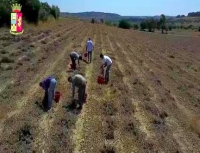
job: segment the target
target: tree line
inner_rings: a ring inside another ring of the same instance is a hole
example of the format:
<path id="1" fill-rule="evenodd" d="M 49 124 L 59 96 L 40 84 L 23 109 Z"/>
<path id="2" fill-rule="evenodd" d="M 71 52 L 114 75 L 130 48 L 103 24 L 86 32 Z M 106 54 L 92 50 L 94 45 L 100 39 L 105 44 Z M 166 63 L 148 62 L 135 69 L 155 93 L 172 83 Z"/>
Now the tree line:
<path id="1" fill-rule="evenodd" d="M 105 21 L 102 19 L 99 20 L 99 22 L 93 18 L 91 19 L 91 23 L 103 23 L 109 26 L 118 26 L 119 28 L 128 29 L 135 29 L 135 30 L 139 29 L 143 31 L 148 30 L 149 32 L 153 32 L 156 30 L 154 29 L 161 30 L 163 34 L 164 32 L 167 33 L 167 31 L 171 31 L 173 29 L 192 29 L 194 28 L 193 25 L 185 26 L 181 25 L 177 25 L 169 24 L 164 14 L 163 13 L 160 17 L 160 19 L 149 18 L 143 21 L 138 24 L 133 24 L 127 20 L 125 19 L 120 20 L 118 24 L 116 23 L 117 22 L 113 23 L 109 21 Z M 199 32 L 200 30 L 200 26 L 198 30 Z"/>
<path id="2" fill-rule="evenodd" d="M 27 21 L 28 23 L 32 23 L 36 25 L 41 21 L 44 22 L 48 20 L 50 16 L 52 16 L 56 19 L 58 19 L 60 15 L 60 11 L 59 7 L 54 5 L 50 6 L 47 2 L 41 2 L 38 0 L 1 0 L 0 3 L 0 27 L 5 26 L 10 26 L 10 18 L 12 10 L 11 5 L 12 4 L 17 3 L 22 5 L 22 7 L 21 11 L 23 14 L 23 19 Z"/>
<path id="3" fill-rule="evenodd" d="M 170 26 L 167 26 L 166 18 L 164 14 L 163 13 L 160 17 L 160 20 L 155 20 L 154 18 L 150 18 L 146 20 L 141 22 L 140 25 L 140 29 L 144 31 L 146 29 L 148 29 L 149 32 L 154 32 L 155 29 L 159 29 L 158 30 L 162 29 L 162 33 L 164 33 L 164 31 L 168 32 L 168 28 L 170 30 L 174 27 Z M 137 29 L 139 29 L 139 25 L 137 24 L 132 24 L 126 20 L 125 19 L 121 19 L 123 20 L 120 20 L 118 26 L 119 28 L 128 29 L 132 28 Z M 101 23 L 105 23 L 107 25 L 111 25 L 113 24 L 111 22 L 107 21 L 103 22 L 105 21 L 102 19 L 100 21 Z M 91 20 L 91 23 L 95 23 L 95 19 L 93 17 Z M 112 25 L 116 26 L 116 23 L 115 23 Z"/>
<path id="4" fill-rule="evenodd" d="M 194 12 L 188 13 L 188 17 L 200 17 L 200 11 L 196 12 Z"/>

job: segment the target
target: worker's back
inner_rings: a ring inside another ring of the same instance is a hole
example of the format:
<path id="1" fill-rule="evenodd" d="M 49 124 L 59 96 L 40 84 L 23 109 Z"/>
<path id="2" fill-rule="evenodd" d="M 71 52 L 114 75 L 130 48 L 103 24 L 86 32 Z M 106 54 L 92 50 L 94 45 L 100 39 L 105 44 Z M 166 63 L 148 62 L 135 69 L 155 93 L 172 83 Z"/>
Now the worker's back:
<path id="1" fill-rule="evenodd" d="M 86 80 L 82 75 L 78 74 L 77 74 L 75 75 L 74 75 L 72 79 L 72 83 L 74 83 L 76 87 L 81 87 L 86 86 Z"/>

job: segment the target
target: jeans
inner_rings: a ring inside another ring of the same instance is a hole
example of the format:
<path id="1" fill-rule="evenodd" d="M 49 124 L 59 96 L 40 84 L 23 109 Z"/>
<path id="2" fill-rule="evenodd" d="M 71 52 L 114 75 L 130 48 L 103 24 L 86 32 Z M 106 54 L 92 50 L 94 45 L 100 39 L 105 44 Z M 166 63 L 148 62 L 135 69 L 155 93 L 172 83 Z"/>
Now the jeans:
<path id="1" fill-rule="evenodd" d="M 105 78 L 106 83 L 109 82 L 110 78 L 110 74 L 109 76 L 111 65 L 113 64 L 111 64 L 106 67 Z"/>
<path id="2" fill-rule="evenodd" d="M 51 79 L 49 88 L 47 88 L 49 89 L 45 91 L 45 95 L 43 100 L 43 104 L 45 111 L 46 111 L 50 110 L 52 106 L 52 102 L 54 98 L 56 85 L 57 85 L 57 81 L 55 79 Z"/>
<path id="3" fill-rule="evenodd" d="M 76 69 L 76 65 L 75 58 L 74 58 L 70 56 L 72 64 L 73 64 L 73 69 L 75 70 Z"/>
<path id="4" fill-rule="evenodd" d="M 81 86 L 83 87 L 79 87 L 78 92 L 78 102 L 81 107 L 82 107 L 84 100 L 85 93 L 86 87 L 87 86 Z"/>
<path id="5" fill-rule="evenodd" d="M 88 51 L 88 62 L 91 63 L 92 59 L 92 51 Z"/>

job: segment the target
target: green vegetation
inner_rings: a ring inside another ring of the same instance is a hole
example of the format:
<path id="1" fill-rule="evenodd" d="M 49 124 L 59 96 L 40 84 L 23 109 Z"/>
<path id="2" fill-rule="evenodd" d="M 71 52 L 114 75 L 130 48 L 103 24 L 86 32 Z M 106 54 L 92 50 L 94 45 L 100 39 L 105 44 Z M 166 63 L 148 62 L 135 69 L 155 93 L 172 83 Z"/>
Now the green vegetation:
<path id="1" fill-rule="evenodd" d="M 112 23 L 109 21 L 105 21 L 105 24 L 109 26 L 112 26 Z"/>
<path id="2" fill-rule="evenodd" d="M 139 28 L 138 24 L 134 24 L 133 27 L 135 30 L 139 29 Z"/>
<path id="3" fill-rule="evenodd" d="M 131 25 L 128 21 L 124 20 L 120 20 L 119 22 L 119 26 L 117 27 L 125 29 L 130 29 L 131 27 Z"/>
<path id="4" fill-rule="evenodd" d="M 16 3 L 18 3 L 22 5 L 22 7 L 21 11 L 23 14 L 24 19 L 29 23 L 34 23 L 36 26 L 40 20 L 44 22 L 48 20 L 48 17 L 52 15 L 55 19 L 58 19 L 60 15 L 60 9 L 56 6 L 53 5 L 52 8 L 46 1 L 45 3 L 41 2 L 38 0 L 2 0 L 4 1 L 0 1 L 0 26 L 9 26 L 10 24 L 10 14 L 12 10 L 11 9 L 11 4 Z"/>
<path id="5" fill-rule="evenodd" d="M 164 14 L 161 14 L 160 21 L 161 26 L 162 30 L 162 32 L 163 34 L 165 29 L 167 33 L 166 22 L 166 18 Z"/>
<path id="6" fill-rule="evenodd" d="M 93 17 L 91 20 L 91 23 L 95 23 L 95 19 Z"/>

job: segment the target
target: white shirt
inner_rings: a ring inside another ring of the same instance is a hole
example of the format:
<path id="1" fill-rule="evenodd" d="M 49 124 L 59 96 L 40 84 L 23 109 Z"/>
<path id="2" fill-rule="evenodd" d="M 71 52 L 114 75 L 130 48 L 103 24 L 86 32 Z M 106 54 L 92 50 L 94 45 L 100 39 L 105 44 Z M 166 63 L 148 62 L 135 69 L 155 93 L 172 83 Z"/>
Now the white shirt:
<path id="1" fill-rule="evenodd" d="M 107 56 L 105 54 L 104 57 L 102 61 L 104 62 L 102 63 L 107 63 L 107 67 L 108 66 L 112 64 L 112 60 Z"/>
<path id="2" fill-rule="evenodd" d="M 93 44 L 92 40 L 88 40 L 86 45 L 87 47 L 87 51 L 92 51 L 93 49 Z"/>

